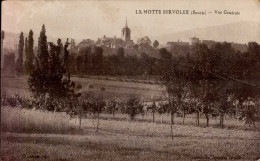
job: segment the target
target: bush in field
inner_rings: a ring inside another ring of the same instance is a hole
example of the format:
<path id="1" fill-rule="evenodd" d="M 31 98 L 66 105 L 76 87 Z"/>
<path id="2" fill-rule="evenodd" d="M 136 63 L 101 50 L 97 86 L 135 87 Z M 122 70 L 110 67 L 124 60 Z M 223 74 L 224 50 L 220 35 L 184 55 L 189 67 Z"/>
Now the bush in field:
<path id="1" fill-rule="evenodd" d="M 122 112 L 128 114 L 130 116 L 131 120 L 134 120 L 135 116 L 139 114 L 144 113 L 143 106 L 138 98 L 130 98 L 126 103 L 124 107 L 121 108 Z"/>
<path id="2" fill-rule="evenodd" d="M 16 107 L 20 104 L 22 103 L 20 101 L 16 96 L 10 97 L 5 94 L 3 94 L 1 100 L 1 105 L 4 106 Z"/>
<path id="3" fill-rule="evenodd" d="M 76 86 L 77 89 L 81 89 L 82 87 L 83 86 L 79 83 L 77 83 Z"/>
<path id="4" fill-rule="evenodd" d="M 250 98 L 248 98 L 242 103 L 244 104 L 239 105 L 240 107 L 237 112 L 238 112 L 239 116 L 239 119 L 244 119 L 245 121 L 245 125 L 250 125 L 248 126 L 254 125 L 252 126 L 256 127 L 255 123 L 257 120 L 257 119 L 260 115 L 259 116 L 260 112 L 260 111 L 258 107 L 259 107 L 259 100 L 258 102 Z"/>
<path id="5" fill-rule="evenodd" d="M 158 108 L 155 103 L 154 101 L 153 104 L 149 106 L 148 106 L 147 110 L 150 110 L 152 112 L 153 118 L 153 122 L 155 122 L 155 114 L 158 110 Z"/>
<path id="6" fill-rule="evenodd" d="M 107 112 L 113 115 L 113 119 L 115 115 L 115 113 L 118 109 L 119 111 L 118 104 L 115 100 L 111 100 L 107 102 L 106 109 Z"/>
<path id="7" fill-rule="evenodd" d="M 101 91 L 99 93 L 95 93 L 91 91 L 85 92 L 81 95 L 80 100 L 80 105 L 82 109 L 80 112 L 83 113 L 81 112 L 85 113 L 90 112 L 94 114 L 95 117 L 97 113 L 97 133 L 99 129 L 99 121 L 101 112 L 103 111 L 106 104 L 106 102 L 104 100 L 103 93 L 105 90 L 105 88 L 104 87 L 100 87 Z"/>
<path id="8" fill-rule="evenodd" d="M 71 110 L 76 110 L 75 107 L 75 101 L 71 99 L 61 98 L 56 97 L 55 99 L 50 97 L 47 93 L 46 95 L 41 95 L 33 100 L 33 104 L 34 108 L 38 109 L 42 109 L 50 111 L 55 111 L 59 112 L 60 111 L 64 111 L 69 112 Z"/>
<path id="9" fill-rule="evenodd" d="M 94 87 L 94 85 L 90 84 L 88 87 L 91 89 L 95 88 Z"/>
<path id="10" fill-rule="evenodd" d="M 1 105 L 4 106 L 14 107 L 25 108 L 31 108 L 29 109 L 33 108 L 33 105 L 32 100 L 25 98 L 21 97 L 17 94 L 14 96 L 8 96 L 4 91 L 1 95 Z"/>

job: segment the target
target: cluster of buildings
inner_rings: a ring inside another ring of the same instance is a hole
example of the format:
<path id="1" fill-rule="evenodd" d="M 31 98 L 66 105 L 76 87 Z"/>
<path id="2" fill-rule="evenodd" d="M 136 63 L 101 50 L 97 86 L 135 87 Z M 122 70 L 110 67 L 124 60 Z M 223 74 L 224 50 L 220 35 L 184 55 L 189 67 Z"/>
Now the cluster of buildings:
<path id="1" fill-rule="evenodd" d="M 192 37 L 189 42 L 183 42 L 178 40 L 177 42 L 167 42 L 167 48 L 170 48 L 178 46 L 184 47 L 188 47 L 193 46 L 197 44 L 202 43 L 208 46 L 208 48 L 209 48 L 216 43 L 221 43 L 223 42 L 219 42 L 212 40 L 200 40 L 200 39 L 196 37 Z M 247 45 L 245 44 L 236 43 L 232 42 L 229 42 L 234 49 L 239 51 L 244 52 L 247 50 Z"/>
<path id="2" fill-rule="evenodd" d="M 131 41 L 131 29 L 128 27 L 127 20 L 126 18 L 126 22 L 124 27 L 122 28 L 121 33 L 121 37 L 115 37 L 117 36 L 112 37 L 108 37 L 105 35 L 96 41 L 89 39 L 85 39 L 82 41 L 76 46 L 75 44 L 75 40 L 73 39 L 71 39 L 71 48 L 75 50 L 79 50 L 84 47 L 89 46 L 95 45 L 96 46 L 101 46 L 109 48 L 117 48 L 121 47 L 126 48 L 133 48 L 134 43 L 132 39 Z M 166 48 L 169 49 L 176 47 L 190 47 L 200 43 L 206 44 L 209 48 L 217 42 L 213 40 L 200 40 L 200 39 L 196 37 L 191 37 L 193 38 L 190 38 L 189 42 L 183 42 L 178 40 L 177 42 L 167 42 L 167 44 Z M 232 47 L 236 50 L 243 52 L 245 52 L 247 50 L 247 46 L 246 44 L 242 44 L 231 42 L 230 42 Z"/>
<path id="3" fill-rule="evenodd" d="M 98 46 L 104 46 L 110 48 L 117 48 L 121 47 L 126 48 L 132 48 L 134 44 L 133 40 L 131 40 L 131 29 L 128 27 L 127 20 L 126 18 L 126 23 L 124 27 L 122 28 L 121 33 L 121 37 L 115 37 L 117 36 L 112 37 L 108 37 L 105 35 L 97 40 L 96 42 L 93 40 L 89 39 L 85 39 L 82 41 L 76 46 L 75 44 L 75 40 L 73 39 L 71 39 L 71 48 L 74 49 L 72 48 L 79 50 L 79 49 L 84 47 L 93 45 Z"/>

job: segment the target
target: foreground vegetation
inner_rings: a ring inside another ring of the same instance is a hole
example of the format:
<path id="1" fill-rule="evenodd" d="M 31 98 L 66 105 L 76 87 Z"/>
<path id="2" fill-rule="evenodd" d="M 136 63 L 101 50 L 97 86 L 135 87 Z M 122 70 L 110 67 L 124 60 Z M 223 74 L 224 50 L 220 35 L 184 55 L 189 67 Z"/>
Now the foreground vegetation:
<path id="1" fill-rule="evenodd" d="M 3 106 L 2 108 L 1 106 L 1 131 L 3 132 L 26 133 L 71 133 L 76 132 L 77 128 L 72 124 L 70 122 L 71 120 L 69 116 L 63 113 L 54 113 L 46 111 L 31 110 L 18 108 L 12 108 Z"/>
<path id="2" fill-rule="evenodd" d="M 4 107 L 1 114 L 9 114 L 10 117 L 2 119 L 9 122 L 6 124 L 2 121 L 0 126 L 6 128 L 2 134 L 1 139 L 2 143 L 1 148 L 2 154 L 0 159 L 5 160 L 98 160 L 189 160 L 193 159 L 198 160 L 254 160 L 259 159 L 260 154 L 258 150 L 260 142 L 259 131 L 249 131 L 234 129 L 207 128 L 191 126 L 173 125 L 174 129 L 174 138 L 171 140 L 167 124 L 159 124 L 136 121 L 129 122 L 112 120 L 101 120 L 99 133 L 95 132 L 96 120 L 92 119 L 82 119 L 82 131 L 76 133 L 71 135 L 71 129 L 75 129 L 79 126 L 74 118 L 70 120 L 58 113 L 41 112 L 22 109 Z M 28 127 L 33 124 L 38 126 L 31 126 L 30 131 L 15 131 L 15 129 L 21 130 Z"/>

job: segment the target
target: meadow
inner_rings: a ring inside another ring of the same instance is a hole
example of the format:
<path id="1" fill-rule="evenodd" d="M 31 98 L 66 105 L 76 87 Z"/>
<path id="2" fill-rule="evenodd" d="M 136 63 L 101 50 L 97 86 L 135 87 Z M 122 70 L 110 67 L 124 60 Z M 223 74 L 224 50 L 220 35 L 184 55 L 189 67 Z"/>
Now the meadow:
<path id="1" fill-rule="evenodd" d="M 65 113 L 58 113 L 45 111 L 35 110 L 31 110 L 13 107 L 14 108 L 10 107 L 3 106 L 2 108 L 1 106 L 1 131 L 4 132 L 25 133 L 72 133 L 76 131 L 77 129 L 74 124 L 71 124 L 71 118 Z"/>
<path id="2" fill-rule="evenodd" d="M 96 134 L 96 119 L 89 118 L 82 120 L 82 125 L 81 130 L 78 130 L 78 120 L 70 118 L 60 113 L 54 113 L 7 107 L 3 107 L 1 113 L 1 122 L 2 128 L 1 139 L 2 143 L 1 148 L 2 153 L 1 160 L 105 160 L 195 160 L 254 160 L 259 159 L 260 154 L 259 149 L 260 142 L 259 131 L 246 130 L 240 129 L 228 129 L 196 127 L 191 125 L 173 125 L 174 137 L 172 141 L 170 134 L 170 125 L 150 122 L 104 119 L 100 120 L 100 130 Z"/>
<path id="3" fill-rule="evenodd" d="M 114 78 L 110 78 L 108 77 L 104 78 L 98 77 L 73 77 L 70 79 L 76 83 L 76 85 L 80 83 L 81 87 L 81 88 L 76 91 L 82 93 L 90 91 L 97 92 L 99 92 L 102 86 L 103 87 L 105 88 L 104 95 L 105 98 L 114 99 L 112 98 L 126 99 L 130 97 L 139 97 L 145 99 L 149 99 L 154 98 L 158 99 L 161 97 L 162 93 L 165 89 L 162 85 L 155 84 L 141 83 L 136 82 L 125 79 L 123 82 L 121 78 L 120 81 L 119 81 Z M 1 78 L 2 84 L 1 82 L 2 91 L 3 91 L 10 95 L 18 94 L 22 96 L 29 97 L 30 97 L 29 87 L 27 81 L 28 77 L 26 76 L 19 76 L 15 75 L 9 76 L 3 75 Z M 92 86 L 92 88 L 89 87 Z"/>
<path id="4" fill-rule="evenodd" d="M 81 87 L 75 91 L 83 94 L 86 92 L 92 92 L 97 93 L 101 91 L 101 87 L 105 87 L 105 91 L 103 93 L 104 98 L 110 99 L 125 100 L 131 97 L 138 97 L 144 100 L 156 100 L 165 99 L 163 93 L 165 93 L 165 88 L 161 85 L 156 84 L 140 83 L 134 82 L 124 78 L 126 81 L 118 81 L 117 78 L 111 77 L 106 77 L 89 76 L 85 77 L 74 77 L 70 78 L 77 84 L 75 85 L 80 84 Z M 2 86 L 1 91 L 9 95 L 14 95 L 18 94 L 23 97 L 30 97 L 31 95 L 27 82 L 28 76 L 6 75 L 2 75 Z M 227 128 L 233 128 L 244 129 L 244 121 L 239 121 L 235 119 L 226 116 L 224 123 Z M 170 123 L 170 117 L 168 114 L 164 114 L 160 115 L 157 112 L 155 115 L 155 122 L 160 123 Z M 185 121 L 185 125 L 194 125 L 195 127 L 196 117 L 194 114 L 190 115 L 187 114 Z M 136 119 L 140 121 L 151 122 L 152 120 L 152 114 L 141 116 L 140 114 Z M 219 126 L 219 117 L 210 118 L 210 126 L 217 127 Z M 129 116 L 119 113 L 115 119 L 120 120 L 127 120 Z M 203 115 L 201 115 L 200 122 L 201 126 L 206 126 L 206 121 Z M 176 117 L 175 124 L 179 124 L 181 125 L 183 121 L 181 117 Z M 112 115 L 107 114 L 103 114 L 103 119 L 111 119 Z M 256 122 L 257 128 L 258 130 L 260 127 L 259 122 Z"/>
<path id="5" fill-rule="evenodd" d="M 164 160 L 255 160 L 260 159 L 260 126 L 258 121 L 256 125 L 258 128 L 244 127 L 244 121 L 240 121 L 230 118 L 225 118 L 225 129 L 218 128 L 219 118 L 210 118 L 210 127 L 205 127 L 206 120 L 201 116 L 200 127 L 195 126 L 195 115 L 187 115 L 185 121 L 185 125 L 182 125 L 182 117 L 175 117 L 173 128 L 173 139 L 171 139 L 170 126 L 170 116 L 166 114 L 160 115 L 155 113 L 155 123 L 152 122 L 152 114 L 138 115 L 132 122 L 127 114 L 116 113 L 114 119 L 111 114 L 103 113 L 102 112 L 98 134 L 96 131 L 97 120 L 95 116 L 91 115 L 85 116 L 82 120 L 81 129 L 79 129 L 79 122 L 78 118 L 71 118 L 64 113 L 41 111 L 4 106 L 6 107 L 1 107 L 1 160 L 90 160 L 147 160 L 151 161 Z M 161 94 L 164 89 L 161 85 L 130 82 L 123 82 L 111 80 L 104 80 L 92 78 L 72 78 L 77 83 L 81 84 L 80 92 L 91 91 L 99 91 L 101 87 L 105 87 L 107 96 L 119 97 L 122 99 L 132 95 L 140 96 L 144 98 L 156 97 Z M 25 77 L 15 76 L 13 77 L 2 77 L 2 89 L 9 94 L 18 94 L 29 98 L 30 94 Z M 89 88 L 91 84 L 94 88 Z"/>

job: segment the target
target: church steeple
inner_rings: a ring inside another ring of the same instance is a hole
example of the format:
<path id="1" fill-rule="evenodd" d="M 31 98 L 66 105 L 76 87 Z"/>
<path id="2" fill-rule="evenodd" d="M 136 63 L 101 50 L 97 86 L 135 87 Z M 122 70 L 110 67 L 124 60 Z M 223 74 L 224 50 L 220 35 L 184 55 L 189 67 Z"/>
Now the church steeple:
<path id="1" fill-rule="evenodd" d="M 131 39 L 131 31 L 129 27 L 128 28 L 127 18 L 126 16 L 126 21 L 125 26 L 122 30 L 122 39 L 125 41 L 130 41 Z"/>

